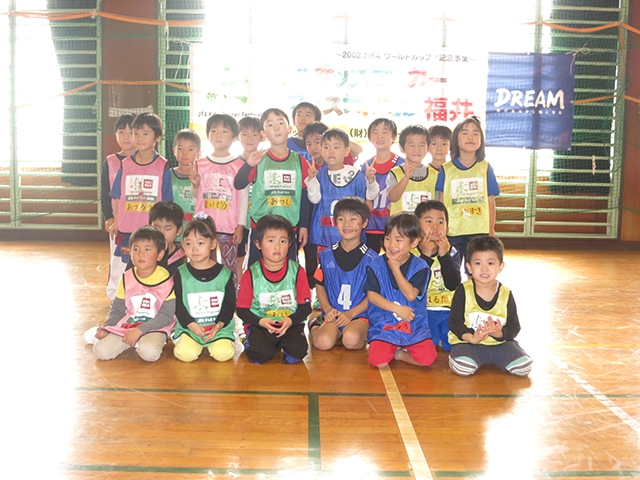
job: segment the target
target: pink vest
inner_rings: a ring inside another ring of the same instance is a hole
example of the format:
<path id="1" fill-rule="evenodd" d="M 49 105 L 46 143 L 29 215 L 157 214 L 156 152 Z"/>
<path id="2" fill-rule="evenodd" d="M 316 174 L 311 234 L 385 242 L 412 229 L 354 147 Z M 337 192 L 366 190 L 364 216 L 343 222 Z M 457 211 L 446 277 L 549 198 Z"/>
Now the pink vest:
<path id="1" fill-rule="evenodd" d="M 156 285 L 146 285 L 140 282 L 134 273 L 134 269 L 132 268 L 125 271 L 123 278 L 125 290 L 125 297 L 126 315 L 114 326 L 103 327 L 104 329 L 116 335 L 123 336 L 132 329 L 154 318 L 157 314 L 164 301 L 173 289 L 174 285 L 173 278 L 169 277 L 164 281 Z M 170 324 L 158 330 L 152 331 L 165 332 L 168 336 L 175 324 L 175 317 Z"/>
<path id="2" fill-rule="evenodd" d="M 213 218 L 218 233 L 227 234 L 233 234 L 238 224 L 238 219 L 240 208 L 241 191 L 234 189 L 234 180 L 243 163 L 239 158 L 224 164 L 217 164 L 205 157 L 197 160 L 197 170 L 201 177 L 200 187 L 197 194 L 196 205 L 196 212 L 205 212 Z"/>
<path id="3" fill-rule="evenodd" d="M 118 214 L 118 231 L 125 233 L 131 233 L 141 226 L 148 225 L 149 221 L 148 213 L 155 203 L 162 200 L 162 181 L 167 162 L 163 157 L 159 156 L 151 163 L 146 165 L 139 165 L 130 157 L 125 158 L 122 162 L 121 191 Z"/>
<path id="4" fill-rule="evenodd" d="M 116 154 L 111 154 L 106 158 L 106 162 L 108 170 L 109 185 L 111 190 L 113 186 L 117 173 L 121 166 L 122 161 L 120 159 Z M 112 209 L 115 213 L 115 199 L 112 198 L 111 201 Z"/>

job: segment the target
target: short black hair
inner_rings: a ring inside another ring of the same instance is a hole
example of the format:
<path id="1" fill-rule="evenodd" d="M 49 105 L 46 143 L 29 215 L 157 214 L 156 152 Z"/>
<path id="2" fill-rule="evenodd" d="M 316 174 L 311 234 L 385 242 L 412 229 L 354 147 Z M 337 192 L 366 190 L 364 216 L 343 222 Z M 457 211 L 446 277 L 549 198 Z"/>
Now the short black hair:
<path id="1" fill-rule="evenodd" d="M 163 220 L 168 221 L 174 224 L 179 228 L 183 225 L 184 212 L 181 206 L 172 201 L 160 201 L 153 205 L 149 212 L 149 224 L 153 223 L 156 220 Z"/>
<path id="2" fill-rule="evenodd" d="M 480 235 L 472 239 L 467 246 L 466 254 L 465 258 L 466 262 L 470 263 L 473 255 L 476 252 L 481 252 L 490 251 L 496 253 L 500 263 L 503 263 L 504 253 L 504 245 L 498 238 L 488 235 Z"/>
<path id="3" fill-rule="evenodd" d="M 476 152 L 476 157 L 477 161 L 485 160 L 485 139 L 480 120 L 477 116 L 474 115 L 460 122 L 453 130 L 450 146 L 450 155 L 452 159 L 460 157 L 460 151 L 458 141 L 458 136 L 463 127 L 468 124 L 471 123 L 475 124 L 478 128 L 480 132 L 480 137 L 481 141 L 479 149 Z"/>
<path id="4" fill-rule="evenodd" d="M 289 117 L 287 115 L 284 111 L 278 108 L 269 108 L 263 112 L 260 118 L 260 123 L 263 127 L 264 129 L 264 124 L 268 116 L 272 113 L 285 119 L 287 123 L 287 125 L 290 125 Z"/>
<path id="5" fill-rule="evenodd" d="M 123 129 L 127 127 L 127 125 L 130 129 L 135 116 L 133 113 L 126 113 L 122 115 L 116 120 L 114 127 L 114 131 L 116 132 L 121 129 Z"/>
<path id="6" fill-rule="evenodd" d="M 198 213 L 195 218 L 186 225 L 183 234 L 183 241 L 194 230 L 199 236 L 210 239 L 215 240 L 217 236 L 216 226 L 212 217 L 208 215 Z"/>
<path id="7" fill-rule="evenodd" d="M 340 140 L 344 144 L 345 148 L 349 148 L 349 137 L 347 133 L 343 130 L 338 128 L 331 128 L 324 132 L 322 136 L 322 140 L 323 144 L 326 141 L 336 139 Z"/>
<path id="8" fill-rule="evenodd" d="M 261 243 L 267 230 L 283 230 L 287 233 L 290 243 L 294 242 L 295 232 L 290 222 L 282 216 L 273 214 L 269 214 L 261 218 L 256 224 L 252 238 L 256 243 Z"/>
<path id="9" fill-rule="evenodd" d="M 174 148 L 176 147 L 179 140 L 185 140 L 193 142 L 197 147 L 199 151 L 201 148 L 201 141 L 200 137 L 197 132 L 191 129 L 186 128 L 177 132 L 174 139 Z"/>
<path id="10" fill-rule="evenodd" d="M 315 105 L 311 103 L 307 102 L 302 102 L 295 106 L 292 112 L 292 117 L 294 120 L 294 124 L 295 122 L 295 118 L 297 111 L 301 108 L 307 108 L 313 111 L 315 121 L 320 121 L 322 117 L 322 113 L 319 108 Z"/>
<path id="11" fill-rule="evenodd" d="M 322 135 L 330 128 L 325 124 L 319 121 L 315 121 L 305 126 L 302 136 L 306 142 L 307 137 L 314 135 L 318 135 L 322 137 Z"/>
<path id="12" fill-rule="evenodd" d="M 432 139 L 440 138 L 444 140 L 448 140 L 450 141 L 452 137 L 452 133 L 451 129 L 447 126 L 441 125 L 435 125 L 430 127 L 428 131 L 429 131 L 430 137 Z"/>
<path id="13" fill-rule="evenodd" d="M 147 225 L 139 228 L 132 233 L 129 240 L 129 245 L 131 249 L 135 243 L 143 241 L 150 241 L 154 243 L 159 253 L 165 251 L 166 243 L 163 233 L 154 227 Z"/>
<path id="14" fill-rule="evenodd" d="M 207 136 L 209 135 L 211 128 L 217 125 L 221 124 L 225 127 L 231 130 L 234 138 L 238 136 L 240 131 L 239 125 L 237 121 L 233 116 L 226 114 L 214 114 L 207 120 L 206 127 Z"/>
<path id="15" fill-rule="evenodd" d="M 260 120 L 256 117 L 248 116 L 244 116 L 238 123 L 240 131 L 245 130 L 251 130 L 260 133 L 263 129 Z"/>
<path id="16" fill-rule="evenodd" d="M 429 132 L 426 127 L 416 124 L 415 125 L 411 125 L 404 128 L 401 132 L 399 138 L 399 145 L 404 149 L 407 137 L 410 135 L 421 135 L 425 136 L 427 147 L 430 142 L 430 137 Z"/>
<path id="17" fill-rule="evenodd" d="M 383 125 L 390 129 L 393 137 L 397 137 L 397 125 L 393 120 L 385 118 L 377 118 L 369 125 L 368 130 L 368 138 L 370 138 L 372 130 L 379 125 Z"/>
<path id="18" fill-rule="evenodd" d="M 416 217 L 420 220 L 425 213 L 431 210 L 435 210 L 443 212 L 448 226 L 449 220 L 448 212 L 446 206 L 442 202 L 435 200 L 428 200 L 419 203 L 416 207 L 414 213 Z"/>
<path id="19" fill-rule="evenodd" d="M 395 227 L 401 235 L 409 238 L 410 242 L 422 238 L 422 231 L 420 223 L 417 217 L 413 213 L 407 212 L 398 212 L 390 217 L 385 224 L 384 232 L 384 236 L 388 236 Z"/>
<path id="20" fill-rule="evenodd" d="M 366 202 L 362 198 L 354 196 L 349 196 L 341 199 L 334 205 L 333 214 L 334 218 L 343 213 L 354 213 L 360 215 L 363 221 L 368 221 L 370 217 L 370 209 Z"/>
<path id="21" fill-rule="evenodd" d="M 146 125 L 153 130 L 156 139 L 163 135 L 163 125 L 162 121 L 158 115 L 151 113 L 146 113 L 146 112 L 137 115 L 132 122 L 131 126 L 132 130 L 139 129 Z"/>

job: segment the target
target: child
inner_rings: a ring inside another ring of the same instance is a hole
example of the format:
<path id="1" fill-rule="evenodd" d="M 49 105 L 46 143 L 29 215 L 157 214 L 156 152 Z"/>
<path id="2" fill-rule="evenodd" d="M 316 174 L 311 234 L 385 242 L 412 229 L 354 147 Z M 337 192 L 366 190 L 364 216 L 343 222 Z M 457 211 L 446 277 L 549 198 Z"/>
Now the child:
<path id="1" fill-rule="evenodd" d="M 374 367 L 384 367 L 394 358 L 414 365 L 429 366 L 436 360 L 437 352 L 432 341 L 428 324 L 425 295 L 429 274 L 429 269 L 425 261 L 413 255 L 410 251 L 418 246 L 421 236 L 421 229 L 419 221 L 412 213 L 402 212 L 390 217 L 385 227 L 384 238 L 385 254 L 376 258 L 367 268 L 367 277 L 364 288 L 369 302 L 368 363 Z"/>
<path id="2" fill-rule="evenodd" d="M 109 315 L 103 325 L 97 329 L 92 339 L 88 331 L 85 337 L 93 342 L 93 352 L 99 360 L 109 360 L 115 358 L 130 347 L 135 347 L 140 358 L 149 362 L 157 361 L 160 357 L 168 335 L 174 325 L 175 297 L 173 290 L 173 280 L 166 269 L 158 265 L 164 254 L 165 239 L 158 230 L 150 226 L 144 226 L 134 231 L 130 238 L 131 254 L 134 268 L 127 270 L 121 278 Z"/>
<path id="3" fill-rule="evenodd" d="M 149 113 L 142 113 L 135 117 L 131 126 L 133 133 L 134 143 L 137 149 L 136 153 L 124 159 L 120 168 L 116 175 L 110 196 L 115 199 L 114 222 L 109 232 L 116 237 L 116 255 L 122 255 L 124 263 L 128 263 L 129 238 L 132 232 L 138 228 L 147 224 L 149 211 L 156 202 L 164 200 L 173 201 L 173 194 L 171 180 L 172 176 L 168 162 L 155 151 L 155 145 L 162 137 L 162 122 L 157 115 Z"/>
<path id="4" fill-rule="evenodd" d="M 308 346 L 304 331 L 304 321 L 311 312 L 310 293 L 304 269 L 296 262 L 287 258 L 287 252 L 295 234 L 290 222 L 280 215 L 265 215 L 258 221 L 252 234 L 257 247 L 262 253 L 262 258 L 251 265 L 242 277 L 237 304 L 237 315 L 244 323 L 246 336 L 245 353 L 250 361 L 260 364 L 271 360 L 277 351 L 283 350 L 283 363 L 295 363 L 300 361 L 306 356 Z"/>
<path id="5" fill-rule="evenodd" d="M 114 216 L 115 200 L 108 195 L 112 188 L 117 173 L 121 166 L 122 160 L 130 155 L 134 154 L 136 150 L 133 140 L 131 124 L 135 116 L 129 112 L 119 117 L 115 124 L 115 132 L 116 140 L 121 150 L 117 153 L 109 155 L 105 160 L 102 168 L 101 185 L 101 204 L 105 230 L 111 233 L 114 222 Z M 127 263 L 122 261 L 122 257 L 114 255 L 116 246 L 115 241 L 115 235 L 109 234 L 110 246 L 110 265 L 108 282 L 106 290 L 106 295 L 111 302 L 114 298 L 118 282 L 124 271 Z"/>
<path id="6" fill-rule="evenodd" d="M 380 253 L 385 225 L 390 215 L 387 185 L 387 178 L 391 169 L 396 166 L 404 164 L 404 159 L 391 152 L 391 147 L 397 136 L 397 126 L 392 120 L 384 118 L 378 118 L 371 123 L 368 129 L 368 137 L 376 150 L 376 155 L 369 161 L 362 165 L 363 174 L 368 167 L 374 167 L 376 171 L 375 181 L 379 186 L 379 194 L 373 202 L 371 216 L 366 232 L 366 244 L 377 253 Z"/>
<path id="7" fill-rule="evenodd" d="M 322 114 L 318 107 L 308 102 L 301 102 L 293 109 L 292 116 L 292 120 L 297 131 L 295 136 L 288 137 L 287 146 L 291 151 L 298 153 L 302 157 L 310 161 L 313 160 L 306 147 L 306 143 L 304 139 L 304 133 L 306 126 L 314 122 L 318 122 L 321 120 Z"/>
<path id="8" fill-rule="evenodd" d="M 445 162 L 450 149 L 450 144 L 452 133 L 449 127 L 441 125 L 436 125 L 429 128 L 429 133 L 430 141 L 428 151 L 432 158 L 430 164 L 434 169 L 439 171 Z"/>
<path id="9" fill-rule="evenodd" d="M 209 140 L 214 148 L 213 154 L 197 161 L 191 178 L 193 187 L 197 192 L 196 197 L 196 211 L 205 213 L 215 219 L 218 233 L 218 246 L 220 250 L 222 264 L 228 268 L 233 274 L 234 285 L 238 286 L 237 252 L 238 246 L 242 241 L 243 232 L 247 223 L 248 195 L 247 187 L 239 190 L 233 187 L 235 178 L 244 163 L 234 155 L 230 154 L 229 150 L 233 142 L 239 137 L 239 126 L 237 122 L 232 116 L 224 114 L 214 114 L 207 121 L 207 132 Z"/>
<path id="10" fill-rule="evenodd" d="M 450 345 L 448 339 L 448 324 L 449 314 L 453 293 L 460 284 L 461 280 L 460 267 L 460 257 L 456 251 L 450 244 L 447 238 L 448 213 L 444 205 L 436 200 L 429 200 L 418 205 L 415 210 L 415 215 L 419 219 L 423 235 L 422 239 L 418 247 L 421 258 L 426 261 L 431 271 L 430 280 L 427 287 L 427 303 L 428 321 L 433 343 L 437 346 L 441 342 L 443 350 L 450 351 Z"/>
<path id="11" fill-rule="evenodd" d="M 243 148 L 243 152 L 240 158 L 245 163 L 250 154 L 258 149 L 259 145 L 264 139 L 264 134 L 259 119 L 254 117 L 243 117 L 239 122 L 239 140 Z M 249 230 L 245 224 L 242 240 L 238 246 L 237 261 L 237 278 L 241 278 L 244 270 L 243 267 L 246 254 L 249 234 Z M 250 190 L 248 194 L 250 197 Z"/>
<path id="12" fill-rule="evenodd" d="M 451 162 L 444 164 L 439 174 L 436 186 L 439 200 L 445 204 L 449 214 L 449 240 L 464 259 L 467 245 L 473 237 L 484 234 L 495 235 L 495 196 L 499 195 L 500 191 L 494 172 L 485 158 L 485 142 L 479 119 L 473 116 L 464 120 L 454 128 L 451 144 Z"/>
<path id="13" fill-rule="evenodd" d="M 240 169 L 234 183 L 235 189 L 245 189 L 249 183 L 253 183 L 251 197 L 249 214 L 252 229 L 264 215 L 277 212 L 288 220 L 298 231 L 299 246 L 295 239 L 291 242 L 288 257 L 296 261 L 299 248 L 304 247 L 308 240 L 309 212 L 309 201 L 303 180 L 307 177 L 308 162 L 287 147 L 287 140 L 291 129 L 287 115 L 281 109 L 271 108 L 262 113 L 261 121 L 265 134 L 271 145 L 267 151 L 256 150 L 247 158 L 247 162 Z M 260 252 L 250 235 L 249 250 L 249 266 L 260 258 Z"/>
<path id="14" fill-rule="evenodd" d="M 349 154 L 349 136 L 341 129 L 329 129 L 322 135 L 322 156 L 327 167 L 317 169 L 314 162 L 309 166 L 308 177 L 305 181 L 310 202 L 315 205 L 312 218 L 310 242 L 323 248 L 329 247 L 340 241 L 341 237 L 335 225 L 333 213 L 333 207 L 338 200 L 347 196 L 357 196 L 371 201 L 378 196 L 379 188 L 375 181 L 376 169 L 367 165 L 365 170 L 366 174 L 357 167 L 344 165 L 344 158 Z"/>
<path id="15" fill-rule="evenodd" d="M 495 279 L 504 267 L 503 257 L 504 248 L 500 240 L 492 236 L 484 235 L 475 238 L 469 243 L 467 253 L 467 268 L 471 273 L 471 278 L 458 287 L 454 293 L 449 320 L 449 340 L 451 347 L 449 366 L 454 373 L 463 376 L 473 375 L 483 364 L 492 364 L 509 373 L 519 376 L 526 376 L 531 372 L 532 360 L 515 340 L 520 328 L 515 301 L 511 291 Z"/>
<path id="16" fill-rule="evenodd" d="M 318 317 L 309 324 L 309 335 L 315 347 L 321 350 L 330 350 L 341 336 L 343 345 L 348 349 L 360 349 L 365 345 L 368 327 L 367 312 L 368 302 L 363 287 L 366 277 L 366 269 L 378 256 L 362 242 L 361 235 L 369 220 L 369 207 L 361 197 L 346 197 L 337 202 L 334 209 L 334 218 L 341 240 L 330 248 L 323 250 L 320 254 L 320 266 L 316 272 L 316 288 L 324 318 Z"/>
<path id="17" fill-rule="evenodd" d="M 175 202 L 180 205 L 184 212 L 183 227 L 192 220 L 196 205 L 194 196 L 192 190 L 191 176 L 194 162 L 200 157 L 201 145 L 200 137 L 194 130 L 188 129 L 182 129 L 175 135 L 173 152 L 179 166 L 172 169 L 173 176 L 172 181 L 173 197 Z M 182 235 L 178 235 L 177 242 L 181 241 Z"/>
<path id="18" fill-rule="evenodd" d="M 164 254 L 159 264 L 168 270 L 171 275 L 175 273 L 179 266 L 186 262 L 186 258 L 185 253 L 181 245 L 176 239 L 181 236 L 183 229 L 183 225 L 184 213 L 180 205 L 171 201 L 163 201 L 155 204 L 151 209 L 149 213 L 149 225 L 157 229 L 163 234 L 165 241 Z"/>
<path id="19" fill-rule="evenodd" d="M 430 137 L 427 129 L 420 125 L 410 125 L 401 132 L 399 139 L 401 150 L 406 156 L 406 164 L 393 167 L 387 179 L 388 196 L 391 203 L 390 208 L 390 215 L 402 211 L 413 212 L 418 204 L 423 201 L 435 199 L 435 186 L 438 174 L 437 170 L 430 166 L 424 166 L 423 161 L 427 152 L 427 148 L 430 143 Z"/>
<path id="20" fill-rule="evenodd" d="M 215 256 L 217 240 L 214 222 L 211 217 L 198 213 L 195 219 L 189 223 L 185 229 L 183 241 L 184 250 L 189 260 L 178 269 L 174 277 L 176 301 L 176 317 L 178 321 L 173 337 L 175 343 L 174 354 L 177 359 L 186 362 L 196 361 L 203 349 L 207 348 L 211 357 L 218 361 L 223 362 L 232 359 L 235 353 L 234 340 L 234 315 L 236 299 L 235 288 L 231 270 L 215 262 Z"/>

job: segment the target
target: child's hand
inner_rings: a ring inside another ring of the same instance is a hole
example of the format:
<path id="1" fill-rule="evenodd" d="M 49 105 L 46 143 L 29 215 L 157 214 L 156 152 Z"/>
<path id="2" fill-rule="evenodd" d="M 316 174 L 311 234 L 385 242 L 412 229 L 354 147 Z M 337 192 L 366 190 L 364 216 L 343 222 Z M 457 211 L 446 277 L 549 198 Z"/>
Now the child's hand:
<path id="1" fill-rule="evenodd" d="M 104 228 L 107 232 L 111 233 L 111 230 L 114 223 L 114 218 L 110 218 L 110 219 L 105 220 L 104 224 Z"/>
<path id="2" fill-rule="evenodd" d="M 343 327 L 349 324 L 352 320 L 352 314 L 348 311 L 346 312 L 341 312 L 337 315 L 335 323 L 337 327 Z"/>
<path id="3" fill-rule="evenodd" d="M 387 263 L 392 271 L 392 272 L 396 271 L 400 271 L 401 264 L 400 262 L 389 257 L 387 257 Z"/>
<path id="4" fill-rule="evenodd" d="M 117 223 L 114 218 L 109 226 L 108 230 L 107 230 L 111 236 L 115 237 L 116 236 L 118 232 Z M 106 227 L 106 222 L 105 224 L 105 229 Z"/>
<path id="5" fill-rule="evenodd" d="M 244 226 L 242 225 L 238 225 L 235 230 L 233 236 L 233 243 L 237 245 L 238 245 L 242 242 L 244 230 Z"/>
<path id="6" fill-rule="evenodd" d="M 408 179 L 410 179 L 413 175 L 415 172 L 415 167 L 411 165 L 407 164 L 405 166 L 405 177 Z"/>
<path id="7" fill-rule="evenodd" d="M 280 320 L 279 324 L 280 326 L 275 334 L 278 338 L 282 337 L 291 326 L 292 325 L 292 321 L 290 317 L 285 317 Z"/>
<path id="8" fill-rule="evenodd" d="M 206 333 L 201 325 L 194 321 L 189 324 L 188 325 L 188 329 L 193 332 L 193 333 L 199 337 L 204 337 Z"/>
<path id="9" fill-rule="evenodd" d="M 275 321 L 270 318 L 260 318 L 259 325 L 262 327 L 266 329 L 269 333 L 274 334 L 278 333 L 281 324 Z"/>
<path id="10" fill-rule="evenodd" d="M 267 150 L 263 149 L 264 150 L 257 150 L 251 153 L 248 157 L 246 161 L 247 164 L 253 167 L 257 166 L 261 161 L 264 154 L 266 154 Z"/>
<path id="11" fill-rule="evenodd" d="M 308 178 L 311 179 L 315 178 L 317 176 L 318 172 L 318 170 L 315 163 L 315 160 L 313 160 L 309 163 L 308 172 Z"/>
<path id="12" fill-rule="evenodd" d="M 304 247 L 307 243 L 308 239 L 308 229 L 305 227 L 301 227 L 299 228 L 298 237 L 299 244 L 298 247 L 299 249 L 304 248 Z"/>
<path id="13" fill-rule="evenodd" d="M 407 306 L 403 306 L 397 305 L 394 311 L 395 314 L 405 321 L 410 322 L 414 319 L 415 315 L 412 308 Z"/>
<path id="14" fill-rule="evenodd" d="M 336 322 L 340 312 L 339 312 L 335 309 L 333 308 L 325 314 L 324 319 L 327 323 L 332 323 Z"/>
<path id="15" fill-rule="evenodd" d="M 365 175 L 369 184 L 373 184 L 375 181 L 376 169 L 372 166 L 373 162 L 373 159 L 366 167 Z"/>
<path id="16" fill-rule="evenodd" d="M 143 334 L 143 332 L 137 327 L 130 330 L 123 336 L 122 341 L 131 347 L 134 347 L 140 338 Z"/>
<path id="17" fill-rule="evenodd" d="M 485 328 L 485 332 L 489 335 L 496 338 L 502 338 L 502 325 L 500 321 L 492 318 L 494 317 L 489 316 L 486 323 Z"/>
<path id="18" fill-rule="evenodd" d="M 195 161 L 194 161 L 191 167 L 191 171 L 189 174 L 189 180 L 191 181 L 192 187 L 196 190 L 198 190 L 200 185 L 201 179 L 201 177 L 197 170 L 197 166 Z"/>
<path id="19" fill-rule="evenodd" d="M 437 246 L 439 256 L 445 256 L 449 251 L 451 246 L 446 235 L 442 235 L 435 227 L 432 231 L 431 237 Z"/>
<path id="20" fill-rule="evenodd" d="M 103 329 L 103 327 L 98 327 L 97 332 L 96 330 L 95 336 L 97 339 L 101 339 L 106 337 L 107 336 L 109 332 Z"/>
<path id="21" fill-rule="evenodd" d="M 205 335 L 203 341 L 208 342 L 213 339 L 216 334 L 222 329 L 223 325 L 221 322 L 217 322 Z"/>

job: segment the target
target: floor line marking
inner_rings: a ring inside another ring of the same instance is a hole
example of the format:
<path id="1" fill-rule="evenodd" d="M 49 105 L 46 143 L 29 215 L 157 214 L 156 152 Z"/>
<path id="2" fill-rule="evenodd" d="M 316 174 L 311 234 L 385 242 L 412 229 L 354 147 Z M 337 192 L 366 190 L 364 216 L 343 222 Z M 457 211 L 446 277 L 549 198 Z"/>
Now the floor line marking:
<path id="1" fill-rule="evenodd" d="M 379 368 L 380 373 L 395 417 L 397 425 L 400 431 L 407 454 L 416 480 L 434 480 L 432 475 L 404 403 L 394 378 L 389 367 L 385 366 Z"/>
<path id="2" fill-rule="evenodd" d="M 561 360 L 556 357 L 551 357 L 555 364 L 579 385 L 589 393 L 621 420 L 635 431 L 639 438 L 640 436 L 640 423 L 638 422 L 596 388 L 585 380 Z"/>

